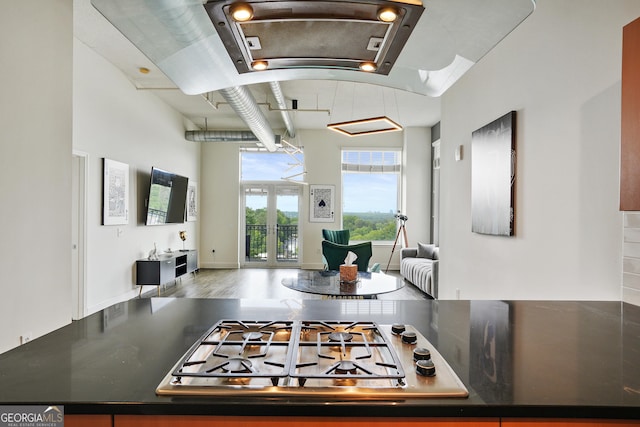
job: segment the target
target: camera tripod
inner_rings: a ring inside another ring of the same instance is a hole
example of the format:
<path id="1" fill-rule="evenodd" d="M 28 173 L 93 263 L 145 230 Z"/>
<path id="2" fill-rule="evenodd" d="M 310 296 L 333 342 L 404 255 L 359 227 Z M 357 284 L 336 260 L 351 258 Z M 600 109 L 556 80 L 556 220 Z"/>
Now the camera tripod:
<path id="1" fill-rule="evenodd" d="M 392 249 L 387 266 L 384 273 L 387 273 L 389 268 L 390 263 L 392 258 L 397 244 L 402 231 L 404 246 L 407 247 L 408 245 L 408 241 L 405 223 L 408 218 L 404 215 L 396 215 L 400 223 L 398 230 Z"/>

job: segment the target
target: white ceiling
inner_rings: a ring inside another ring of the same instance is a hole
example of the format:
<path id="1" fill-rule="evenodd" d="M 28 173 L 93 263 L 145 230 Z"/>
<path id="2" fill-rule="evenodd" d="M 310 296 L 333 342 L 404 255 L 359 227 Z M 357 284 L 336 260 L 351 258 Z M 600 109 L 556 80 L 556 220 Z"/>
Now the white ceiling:
<path id="1" fill-rule="evenodd" d="M 74 0 L 74 33 L 77 38 L 120 69 L 139 90 L 150 90 L 202 129 L 208 129 L 231 130 L 248 128 L 215 90 L 234 85 L 248 85 L 274 130 L 285 128 L 279 111 L 270 111 L 268 107 L 277 108 L 267 81 L 278 80 L 290 108 L 293 98 L 298 101 L 298 111 L 291 112 L 294 125 L 300 129 L 324 129 L 328 123 L 385 115 L 404 126 L 430 126 L 440 121 L 440 101 L 437 96 L 446 89 L 498 42 L 534 10 L 533 0 L 424 0 L 425 12 L 389 76 L 371 75 L 359 72 L 345 71 L 287 70 L 283 72 L 273 71 L 238 75 L 224 49 L 220 49 L 218 60 L 230 64 L 215 64 L 220 74 L 210 78 L 211 72 L 198 82 L 203 95 L 187 95 L 173 83 L 183 78 L 174 74 L 172 80 L 93 7 L 89 0 Z M 134 3 L 150 3 L 143 0 L 126 0 L 127 7 L 135 9 Z M 155 60 L 172 74 L 172 66 L 167 66 L 165 61 Z M 97 0 L 101 3 L 115 4 L 125 0 Z M 151 70 L 148 74 L 139 73 L 140 66 Z M 217 109 L 205 100 L 206 95 Z M 113 7 L 123 11 L 124 6 Z"/>

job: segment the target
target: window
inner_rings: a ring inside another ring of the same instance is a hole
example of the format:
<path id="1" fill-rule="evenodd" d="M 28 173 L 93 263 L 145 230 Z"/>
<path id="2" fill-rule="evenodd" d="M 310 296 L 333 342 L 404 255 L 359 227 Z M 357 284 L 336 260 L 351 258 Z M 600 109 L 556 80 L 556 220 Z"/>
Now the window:
<path id="1" fill-rule="evenodd" d="M 241 149 L 240 153 L 241 157 L 241 181 L 278 181 L 282 180 L 294 182 L 301 182 L 304 177 L 304 153 L 300 150 L 293 150 L 281 149 L 275 152 L 269 152 L 257 149 Z"/>
<path id="2" fill-rule="evenodd" d="M 401 152 L 397 150 L 376 151 L 342 150 L 342 210 L 343 228 L 350 230 L 350 240 L 393 241 L 396 235 L 396 220 L 394 216 L 398 210 L 399 203 L 400 185 Z"/>

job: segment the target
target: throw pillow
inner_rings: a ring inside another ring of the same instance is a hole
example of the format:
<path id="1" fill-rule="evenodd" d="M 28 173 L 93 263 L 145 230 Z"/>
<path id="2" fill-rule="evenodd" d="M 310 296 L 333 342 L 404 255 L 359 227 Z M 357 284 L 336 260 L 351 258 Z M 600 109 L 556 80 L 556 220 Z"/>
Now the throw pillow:
<path id="1" fill-rule="evenodd" d="M 431 244 L 418 243 L 417 248 L 417 256 L 418 258 L 422 258 L 433 259 L 434 252 L 435 248 L 435 246 Z"/>

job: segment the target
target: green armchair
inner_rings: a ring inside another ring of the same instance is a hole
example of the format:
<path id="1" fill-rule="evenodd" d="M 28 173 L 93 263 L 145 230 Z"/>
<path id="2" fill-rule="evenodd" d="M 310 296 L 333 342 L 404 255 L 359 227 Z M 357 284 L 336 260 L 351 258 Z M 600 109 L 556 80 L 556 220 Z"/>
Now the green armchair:
<path id="1" fill-rule="evenodd" d="M 322 234 L 324 239 L 334 243 L 345 245 L 349 245 L 350 236 L 350 232 L 348 229 L 342 230 L 336 230 L 322 229 Z"/>
<path id="2" fill-rule="evenodd" d="M 357 259 L 355 261 L 358 271 L 367 272 L 370 259 L 372 256 L 372 246 L 371 242 L 365 242 L 349 245 L 334 243 L 328 240 L 322 240 L 322 252 L 325 259 L 328 270 L 339 270 L 340 265 L 343 264 L 348 252 L 350 251 L 357 255 Z"/>

